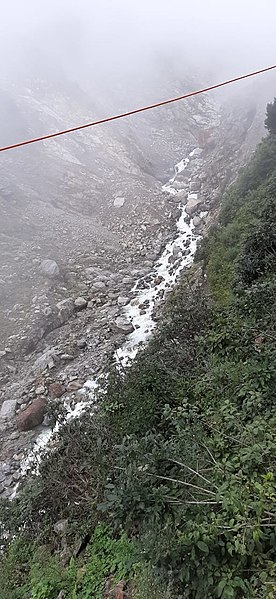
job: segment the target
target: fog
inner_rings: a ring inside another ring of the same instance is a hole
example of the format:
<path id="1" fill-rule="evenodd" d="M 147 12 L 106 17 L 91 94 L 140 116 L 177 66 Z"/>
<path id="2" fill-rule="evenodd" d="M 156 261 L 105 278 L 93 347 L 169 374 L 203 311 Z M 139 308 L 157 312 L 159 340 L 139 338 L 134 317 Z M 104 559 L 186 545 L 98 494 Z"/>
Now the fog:
<path id="1" fill-rule="evenodd" d="M 26 78 L 30 87 L 36 77 L 64 79 L 70 80 L 87 90 L 97 87 L 109 93 L 114 85 L 127 91 L 135 90 L 141 100 L 146 90 L 146 97 L 156 98 L 156 73 L 164 82 L 169 81 L 173 73 L 194 72 L 203 83 L 213 82 L 223 77 L 229 77 L 275 63 L 275 36 L 276 6 L 274 0 L 253 1 L 249 0 L 193 0 L 189 2 L 185 0 L 98 0 L 41 0 L 14 0 L 9 4 L 2 0 L 0 33 L 1 79 L 13 83 Z"/>

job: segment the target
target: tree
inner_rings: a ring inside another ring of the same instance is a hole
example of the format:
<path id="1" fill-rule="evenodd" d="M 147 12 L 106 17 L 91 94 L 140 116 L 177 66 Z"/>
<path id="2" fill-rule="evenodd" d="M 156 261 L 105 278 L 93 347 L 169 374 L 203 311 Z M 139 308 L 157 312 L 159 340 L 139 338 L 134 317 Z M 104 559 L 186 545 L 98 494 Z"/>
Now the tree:
<path id="1" fill-rule="evenodd" d="M 267 105 L 266 117 L 265 122 L 265 126 L 271 134 L 276 134 L 276 98 L 274 98 L 274 102 Z"/>

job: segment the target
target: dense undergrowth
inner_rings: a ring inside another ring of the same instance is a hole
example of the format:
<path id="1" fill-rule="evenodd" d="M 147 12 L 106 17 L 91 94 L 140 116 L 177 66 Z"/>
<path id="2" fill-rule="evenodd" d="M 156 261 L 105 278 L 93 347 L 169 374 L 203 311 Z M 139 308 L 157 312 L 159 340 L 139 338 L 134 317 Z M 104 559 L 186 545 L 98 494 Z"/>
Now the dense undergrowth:
<path id="1" fill-rule="evenodd" d="M 219 222 L 209 233 L 198 252 L 197 263 L 169 298 L 160 330 L 126 372 L 112 371 L 93 417 L 83 416 L 80 420 L 65 424 L 58 448 L 42 459 L 39 477 L 29 481 L 16 500 L 9 504 L 2 503 L 1 519 L 6 530 L 11 532 L 2 539 L 6 548 L 0 565 L 1 599 L 80 599 L 105 597 L 117 581 L 124 580 L 133 599 L 187 598 L 191 599 L 236 598 L 270 599 L 276 595 L 276 486 L 275 482 L 276 436 L 275 298 L 276 294 L 276 135 L 270 134 L 259 147 L 250 163 L 224 199 Z M 208 279 L 198 277 L 202 263 Z"/>

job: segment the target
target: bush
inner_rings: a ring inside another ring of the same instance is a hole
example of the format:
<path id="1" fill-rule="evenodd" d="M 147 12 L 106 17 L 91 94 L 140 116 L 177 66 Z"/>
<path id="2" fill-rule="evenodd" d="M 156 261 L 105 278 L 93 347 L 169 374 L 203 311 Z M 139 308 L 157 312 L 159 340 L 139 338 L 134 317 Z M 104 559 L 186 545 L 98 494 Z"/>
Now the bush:
<path id="1" fill-rule="evenodd" d="M 276 134 L 276 98 L 274 98 L 274 102 L 268 104 L 267 107 L 265 123 L 265 126 L 272 135 Z"/>

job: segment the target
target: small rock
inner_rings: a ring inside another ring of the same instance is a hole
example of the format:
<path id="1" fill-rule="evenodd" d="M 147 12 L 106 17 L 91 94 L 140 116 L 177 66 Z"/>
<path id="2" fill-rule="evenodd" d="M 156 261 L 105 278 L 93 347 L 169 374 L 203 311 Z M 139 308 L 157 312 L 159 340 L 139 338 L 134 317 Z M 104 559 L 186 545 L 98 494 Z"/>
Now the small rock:
<path id="1" fill-rule="evenodd" d="M 79 380 L 72 380 L 74 381 L 70 381 L 67 386 L 67 391 L 72 392 L 77 391 L 82 388 L 83 385 L 82 384 Z"/>
<path id="2" fill-rule="evenodd" d="M 86 308 L 88 303 L 86 299 L 82 297 L 75 298 L 74 305 L 77 310 L 82 310 Z"/>
<path id="3" fill-rule="evenodd" d="M 197 181 L 192 181 L 190 184 L 190 189 L 193 193 L 194 190 L 195 192 L 200 190 L 201 186 L 201 184 L 200 180 L 195 180 Z"/>
<path id="4" fill-rule="evenodd" d="M 107 290 L 106 289 L 106 285 L 104 281 L 95 281 L 93 285 L 93 286 L 92 290 L 101 291 Z"/>
<path id="5" fill-rule="evenodd" d="M 53 420 L 49 414 L 46 414 L 44 417 L 43 421 L 42 422 L 42 426 L 49 428 L 53 423 Z"/>
<path id="6" fill-rule="evenodd" d="M 46 390 L 44 386 L 43 385 L 39 385 L 41 386 L 38 386 L 35 390 L 36 395 L 40 395 L 44 394 Z"/>
<path id="7" fill-rule="evenodd" d="M 78 348 L 83 349 L 87 347 L 87 341 L 85 339 L 81 339 L 76 341 L 78 342 L 76 343 Z"/>
<path id="8" fill-rule="evenodd" d="M 119 196 L 115 198 L 113 203 L 115 207 L 122 207 L 124 205 L 125 199 L 124 197 Z"/>
<path id="9" fill-rule="evenodd" d="M 66 534 L 68 527 L 68 521 L 66 518 L 55 523 L 53 526 L 54 531 L 58 534 L 62 536 L 65 534 Z"/>
<path id="10" fill-rule="evenodd" d="M 58 265 L 54 260 L 46 259 L 45 261 L 44 259 L 40 265 L 40 270 L 41 274 L 42 274 L 49 278 L 55 278 L 59 277 L 60 273 L 60 270 Z"/>
<path id="11" fill-rule="evenodd" d="M 153 266 L 153 262 L 149 260 L 145 260 L 144 262 L 144 266 L 147 268 L 152 268 Z"/>
<path id="12" fill-rule="evenodd" d="M 182 251 L 180 246 L 177 246 L 177 245 L 173 247 L 173 255 L 176 256 Z"/>
<path id="13" fill-rule="evenodd" d="M 64 353 L 60 356 L 61 360 L 66 361 L 70 361 L 74 359 L 74 355 L 73 357 L 72 355 L 67 353 Z"/>
<path id="14" fill-rule="evenodd" d="M 162 275 L 158 275 L 154 280 L 155 287 L 156 286 L 157 286 L 161 284 L 164 280 L 164 277 Z"/>
<path id="15" fill-rule="evenodd" d="M 157 254 L 153 253 L 149 253 L 146 255 L 146 259 L 152 262 L 155 262 L 157 259 Z"/>

